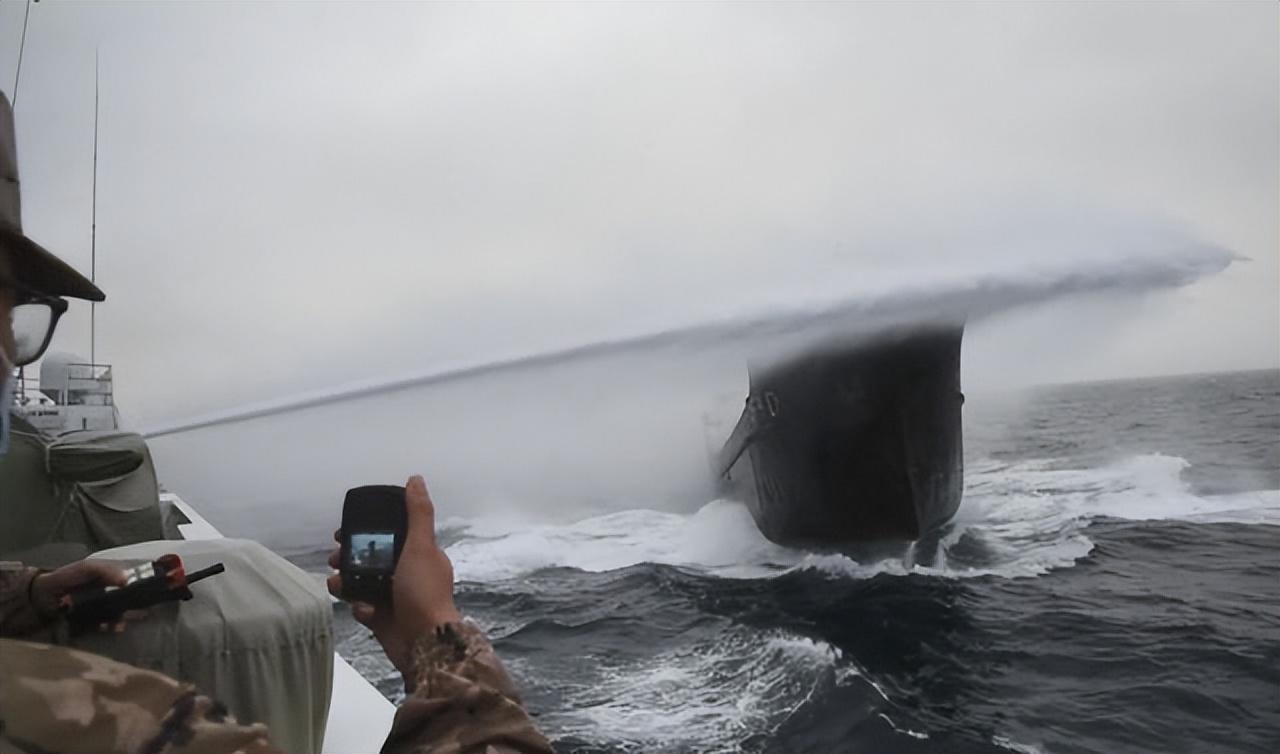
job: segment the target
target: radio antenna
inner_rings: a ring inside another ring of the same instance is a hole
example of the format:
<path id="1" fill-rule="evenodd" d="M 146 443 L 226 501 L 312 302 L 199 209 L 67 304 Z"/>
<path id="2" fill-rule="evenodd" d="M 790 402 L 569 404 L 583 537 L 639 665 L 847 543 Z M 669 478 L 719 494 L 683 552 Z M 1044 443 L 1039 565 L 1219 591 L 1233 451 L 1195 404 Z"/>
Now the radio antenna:
<path id="1" fill-rule="evenodd" d="M 96 283 L 96 198 L 99 112 L 99 72 L 98 51 L 95 49 L 95 74 L 94 125 L 91 214 L 91 282 Z M 96 367 L 96 302 L 91 301 L 91 333 L 90 358 L 91 370 Z"/>
<path id="2" fill-rule="evenodd" d="M 22 63 L 25 49 L 25 42 L 32 0 L 27 0 L 23 23 L 20 45 L 15 76 L 15 80 L 12 93 L 12 107 L 16 108 Z"/>

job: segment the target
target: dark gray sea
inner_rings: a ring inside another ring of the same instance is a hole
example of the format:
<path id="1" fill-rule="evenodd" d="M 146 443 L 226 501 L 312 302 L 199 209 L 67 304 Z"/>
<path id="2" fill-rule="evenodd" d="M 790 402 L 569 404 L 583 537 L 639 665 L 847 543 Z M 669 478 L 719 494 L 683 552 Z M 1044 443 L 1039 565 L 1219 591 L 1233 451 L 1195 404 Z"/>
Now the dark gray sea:
<path id="1" fill-rule="evenodd" d="M 1261 371 L 1047 387 L 1016 395 L 972 397 L 966 406 L 966 489 L 961 511 L 926 565 L 901 557 L 874 562 L 781 548 L 762 540 L 741 504 L 713 499 L 691 514 L 637 509 L 610 512 L 567 523 L 504 523 L 501 518 L 449 519 L 444 534 L 458 574 L 460 606 L 487 627 L 540 723 L 562 752 L 1051 752 L 1061 754 L 1136 752 L 1280 752 L 1280 371 Z M 394 700 L 399 682 L 367 634 L 340 612 L 341 652 Z M 294 560 L 316 570 L 323 553 L 294 551 Z"/>

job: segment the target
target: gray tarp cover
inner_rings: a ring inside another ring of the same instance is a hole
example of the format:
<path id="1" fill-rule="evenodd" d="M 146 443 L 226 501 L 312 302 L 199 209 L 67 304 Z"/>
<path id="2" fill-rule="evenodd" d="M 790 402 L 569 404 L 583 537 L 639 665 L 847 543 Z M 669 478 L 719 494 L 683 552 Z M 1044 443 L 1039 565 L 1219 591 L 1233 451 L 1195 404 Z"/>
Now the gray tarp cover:
<path id="1" fill-rule="evenodd" d="M 145 443 L 138 434 L 109 431 L 76 431 L 55 436 L 48 446 L 48 471 L 53 478 L 73 482 L 96 483 L 128 476 L 141 465 L 147 453 Z M 140 507 L 135 503 L 124 510 Z"/>
<path id="2" fill-rule="evenodd" d="M 89 634 L 72 640 L 78 647 L 193 683 L 202 691 L 224 702 L 239 720 L 268 723 L 274 744 L 286 752 L 320 752 L 327 718 L 333 671 L 332 607 L 327 593 L 316 579 L 254 541 L 230 539 L 146 542 L 102 551 L 94 556 L 137 563 L 152 560 L 166 553 L 178 553 L 189 573 L 221 561 L 227 571 L 192 585 L 193 600 L 156 606 L 144 620 L 131 623 L 123 634 Z M 371 752 L 381 744 L 371 741 Z"/>
<path id="3" fill-rule="evenodd" d="M 0 458 L 0 555 L 9 555 L 53 542 L 77 542 L 98 549 L 165 537 L 155 472 L 145 442 L 137 434 L 114 431 L 74 431 L 51 437 L 39 433 L 16 417 L 10 452 Z"/>

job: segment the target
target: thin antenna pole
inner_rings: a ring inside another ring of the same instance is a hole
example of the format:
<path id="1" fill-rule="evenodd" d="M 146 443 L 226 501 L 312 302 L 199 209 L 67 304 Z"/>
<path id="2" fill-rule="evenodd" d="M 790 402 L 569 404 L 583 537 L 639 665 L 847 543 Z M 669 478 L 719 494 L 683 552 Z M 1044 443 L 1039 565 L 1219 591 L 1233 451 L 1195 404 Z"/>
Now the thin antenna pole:
<path id="1" fill-rule="evenodd" d="M 91 282 L 96 283 L 96 197 L 99 105 L 99 74 L 98 53 L 95 49 L 95 110 L 93 152 L 91 230 Z M 91 302 L 91 354 L 90 361 L 91 365 L 96 365 L 96 302 Z"/>
<path id="2" fill-rule="evenodd" d="M 23 24 L 14 85 L 12 95 L 12 100 L 11 105 L 16 108 L 22 63 L 30 11 L 31 7 L 31 0 L 27 0 Z"/>

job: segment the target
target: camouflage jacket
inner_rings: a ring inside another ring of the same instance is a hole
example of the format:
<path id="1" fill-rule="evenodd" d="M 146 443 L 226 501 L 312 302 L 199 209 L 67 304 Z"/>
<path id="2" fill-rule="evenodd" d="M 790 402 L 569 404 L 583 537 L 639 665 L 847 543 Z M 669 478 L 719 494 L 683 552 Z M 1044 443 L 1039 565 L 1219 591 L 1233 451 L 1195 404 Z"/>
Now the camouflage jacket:
<path id="1" fill-rule="evenodd" d="M 97 754 L 259 753 L 276 752 L 265 725 L 239 723 L 218 703 L 192 687 L 164 675 L 63 646 L 0 637 L 0 754 L 44 754 L 82 752 Z M 385 754 L 542 754 L 553 750 L 522 707 L 513 685 L 481 630 L 468 624 L 450 624 L 414 643 L 415 691 L 401 704 L 386 742 L 370 741 L 369 751 L 380 745 Z M 33 608 L 28 595 L 36 570 L 0 562 L 0 636 L 26 635 L 39 630 L 49 622 Z"/>

